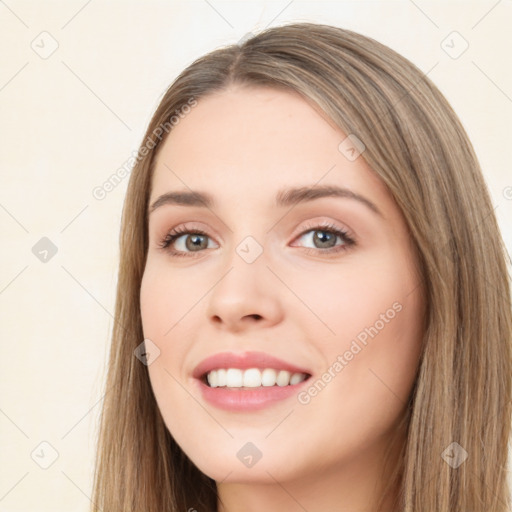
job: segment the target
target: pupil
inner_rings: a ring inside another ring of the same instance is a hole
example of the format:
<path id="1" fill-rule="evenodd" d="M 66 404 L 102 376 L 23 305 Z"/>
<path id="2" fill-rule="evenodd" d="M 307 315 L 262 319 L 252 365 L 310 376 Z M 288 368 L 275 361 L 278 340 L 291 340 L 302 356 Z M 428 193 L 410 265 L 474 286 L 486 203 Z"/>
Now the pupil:
<path id="1" fill-rule="evenodd" d="M 205 237 L 203 236 L 205 235 L 195 234 L 197 235 L 192 235 L 187 238 L 187 249 L 191 250 L 189 249 L 201 248 L 201 242 L 204 242 Z M 190 243 L 188 242 L 191 241 Z"/>
<path id="2" fill-rule="evenodd" d="M 335 240 L 334 234 L 323 231 L 317 231 L 317 233 L 321 233 L 322 235 L 320 236 L 316 234 L 315 233 L 314 240 L 315 242 L 319 242 L 322 247 L 324 243 L 325 244 L 330 242 L 329 241 Z M 328 246 L 331 248 L 332 244 Z"/>

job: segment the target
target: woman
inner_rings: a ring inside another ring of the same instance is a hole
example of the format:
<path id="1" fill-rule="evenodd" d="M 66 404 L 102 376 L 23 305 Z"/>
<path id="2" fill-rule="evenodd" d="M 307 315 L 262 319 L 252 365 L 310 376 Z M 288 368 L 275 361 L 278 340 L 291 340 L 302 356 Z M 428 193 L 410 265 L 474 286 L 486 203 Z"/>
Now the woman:
<path id="1" fill-rule="evenodd" d="M 116 318 L 98 450 L 93 510 L 121 511 L 345 510 L 423 512 L 475 511 L 504 512 L 511 507 L 505 472 L 511 409 L 511 306 L 504 248 L 477 158 L 459 121 L 440 92 L 413 64 L 374 40 L 340 28 L 300 22 L 267 30 L 239 44 L 217 50 L 193 62 L 172 84 L 152 117 L 131 176 L 123 213 Z"/>

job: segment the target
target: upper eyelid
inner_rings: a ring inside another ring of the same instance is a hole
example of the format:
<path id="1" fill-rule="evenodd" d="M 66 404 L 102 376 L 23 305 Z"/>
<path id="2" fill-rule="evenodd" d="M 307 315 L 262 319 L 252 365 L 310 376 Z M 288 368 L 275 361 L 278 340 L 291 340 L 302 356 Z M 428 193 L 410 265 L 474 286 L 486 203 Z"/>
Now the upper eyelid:
<path id="1" fill-rule="evenodd" d="M 300 223 L 301 228 L 294 229 L 294 236 L 302 234 L 307 230 L 323 228 L 327 229 L 330 228 L 334 228 L 346 231 L 352 231 L 342 223 L 338 223 L 338 221 L 328 220 L 321 220 L 315 221 L 307 220 Z M 165 230 L 165 234 L 168 234 L 177 230 L 184 231 L 180 234 L 188 234 L 189 232 L 202 231 L 213 231 L 209 228 L 195 226 L 189 227 L 190 222 L 184 222 L 186 223 L 179 224 L 171 228 Z M 219 235 L 218 235 L 216 230 L 213 230 L 214 234 L 220 238 L 223 238 Z"/>
<path id="2" fill-rule="evenodd" d="M 328 224 L 341 230 L 352 232 L 352 229 L 348 227 L 346 223 L 330 218 L 327 216 L 316 216 L 311 219 L 309 217 L 299 222 L 300 228 L 294 229 L 295 236 L 303 233 L 307 229 L 314 229 L 320 227 L 324 227 Z M 196 221 L 185 221 L 187 222 L 180 223 L 173 227 L 165 229 L 165 234 L 177 229 L 181 230 L 185 228 L 191 231 L 197 230 L 212 231 L 215 235 L 222 239 L 222 238 L 214 228 L 208 227 L 202 227 L 203 223 Z M 276 224 L 273 224 L 271 228 L 265 232 L 273 231 Z M 189 224 L 198 224 L 190 227 Z M 233 230 L 228 228 L 229 232 Z M 200 228 L 196 225 L 202 226 Z"/>

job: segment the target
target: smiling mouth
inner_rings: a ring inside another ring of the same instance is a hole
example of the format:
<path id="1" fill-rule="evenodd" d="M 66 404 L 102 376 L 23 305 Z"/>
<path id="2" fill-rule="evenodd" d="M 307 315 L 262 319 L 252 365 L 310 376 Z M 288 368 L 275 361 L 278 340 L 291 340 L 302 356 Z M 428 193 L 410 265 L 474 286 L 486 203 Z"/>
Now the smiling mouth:
<path id="1" fill-rule="evenodd" d="M 211 388 L 218 388 L 238 390 L 244 390 L 273 387 L 287 387 L 297 385 L 309 379 L 311 375 L 307 373 L 295 373 L 285 370 L 270 368 L 251 368 L 242 370 L 237 368 L 219 368 L 205 373 L 201 376 L 200 380 L 207 386 Z"/>

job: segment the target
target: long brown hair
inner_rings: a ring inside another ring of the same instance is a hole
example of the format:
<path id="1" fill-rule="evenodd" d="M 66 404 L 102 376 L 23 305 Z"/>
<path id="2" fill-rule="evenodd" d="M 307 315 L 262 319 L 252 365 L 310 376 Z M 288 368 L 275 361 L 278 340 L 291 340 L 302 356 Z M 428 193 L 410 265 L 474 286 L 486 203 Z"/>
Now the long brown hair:
<path id="1" fill-rule="evenodd" d="M 166 428 L 153 395 L 146 367 L 133 354 L 143 340 L 139 295 L 148 244 L 147 212 L 155 154 L 174 124 L 169 121 L 193 102 L 233 84 L 274 87 L 295 91 L 316 106 L 346 134 L 354 134 L 365 144 L 364 158 L 389 189 L 404 216 L 419 255 L 427 305 L 426 322 L 419 368 L 405 422 L 407 435 L 395 476 L 398 491 L 397 512 L 509 511 L 511 506 L 506 477 L 507 451 L 511 425 L 512 331 L 510 288 L 505 249 L 477 158 L 461 123 L 441 93 L 417 67 L 392 50 L 370 38 L 337 27 L 310 23 L 296 23 L 268 29 L 241 43 L 220 48 L 196 60 L 179 75 L 166 92 L 150 122 L 130 179 L 123 211 L 120 241 L 120 262 L 112 343 L 99 436 L 92 510 L 163 512 L 185 511 L 192 507 L 200 511 L 217 511 L 216 483 L 198 470 L 178 446 Z M 468 456 L 460 465 L 449 463 L 454 451 Z"/>

